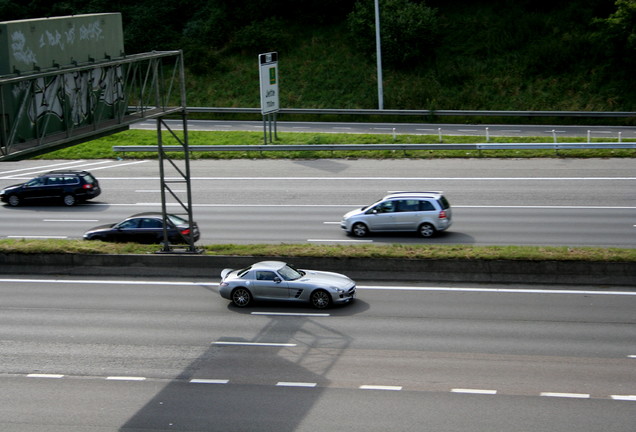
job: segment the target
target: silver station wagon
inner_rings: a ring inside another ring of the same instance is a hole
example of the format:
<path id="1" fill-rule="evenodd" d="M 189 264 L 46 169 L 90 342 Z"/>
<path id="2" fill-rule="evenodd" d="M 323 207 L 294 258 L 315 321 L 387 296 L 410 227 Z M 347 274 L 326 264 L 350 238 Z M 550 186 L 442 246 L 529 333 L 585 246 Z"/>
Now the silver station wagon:
<path id="1" fill-rule="evenodd" d="M 342 217 L 341 226 L 348 234 L 358 237 L 363 237 L 373 232 L 418 232 L 422 237 L 429 238 L 441 231 L 448 229 L 452 223 L 452 212 L 450 204 L 442 192 L 398 192 L 387 195 L 378 201 L 368 206 L 348 212 Z"/>

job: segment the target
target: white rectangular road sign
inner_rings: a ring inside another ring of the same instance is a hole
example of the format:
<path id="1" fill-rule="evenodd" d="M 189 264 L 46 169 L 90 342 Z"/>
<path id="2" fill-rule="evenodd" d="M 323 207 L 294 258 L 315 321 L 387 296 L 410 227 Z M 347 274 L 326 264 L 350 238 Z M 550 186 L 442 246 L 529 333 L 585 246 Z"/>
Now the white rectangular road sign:
<path id="1" fill-rule="evenodd" d="M 278 68 L 278 52 L 272 52 L 259 55 L 259 72 L 260 80 L 261 102 L 261 111 L 263 115 L 273 113 L 279 110 Z"/>

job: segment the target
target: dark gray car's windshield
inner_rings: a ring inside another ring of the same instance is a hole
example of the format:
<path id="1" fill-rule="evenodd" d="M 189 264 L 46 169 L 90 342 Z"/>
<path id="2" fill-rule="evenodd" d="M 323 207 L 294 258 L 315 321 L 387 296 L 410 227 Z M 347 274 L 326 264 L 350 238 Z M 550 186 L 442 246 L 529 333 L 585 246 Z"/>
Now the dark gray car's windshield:
<path id="1" fill-rule="evenodd" d="M 288 265 L 285 266 L 278 270 L 279 275 L 285 280 L 293 280 L 301 278 L 303 275 L 303 273 L 293 268 Z"/>

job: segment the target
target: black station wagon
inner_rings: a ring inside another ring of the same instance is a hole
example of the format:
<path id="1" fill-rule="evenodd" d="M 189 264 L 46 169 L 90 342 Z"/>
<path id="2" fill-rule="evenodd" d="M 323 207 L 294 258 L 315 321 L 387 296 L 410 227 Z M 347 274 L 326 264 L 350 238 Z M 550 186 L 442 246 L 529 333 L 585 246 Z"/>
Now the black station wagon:
<path id="1" fill-rule="evenodd" d="M 101 192 L 98 180 L 88 171 L 66 170 L 55 170 L 32 179 L 27 182 L 6 187 L 0 191 L 0 200 L 14 207 L 19 205 L 46 202 L 60 202 L 67 206 L 72 206 L 78 203 L 98 196 Z"/>

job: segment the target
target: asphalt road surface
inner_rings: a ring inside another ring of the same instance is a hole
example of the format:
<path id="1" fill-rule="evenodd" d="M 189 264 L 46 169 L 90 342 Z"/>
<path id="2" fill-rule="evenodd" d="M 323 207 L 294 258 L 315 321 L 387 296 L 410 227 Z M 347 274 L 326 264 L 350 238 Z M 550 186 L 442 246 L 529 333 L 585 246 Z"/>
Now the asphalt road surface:
<path id="1" fill-rule="evenodd" d="M 633 432 L 636 416 L 636 297 L 633 292 L 594 287 L 455 285 L 379 285 L 373 281 L 359 281 L 358 298 L 353 304 L 322 311 L 276 303 L 259 304 L 244 310 L 231 306 L 217 294 L 217 277 L 205 281 L 102 278 L 33 278 L 5 275 L 0 281 L 0 429 L 7 432 L 192 431 L 410 431 Z"/>
<path id="2" fill-rule="evenodd" d="M 202 232 L 201 244 L 228 243 L 350 243 L 354 242 L 495 245 L 548 245 L 636 247 L 636 172 L 632 159 L 580 159 L 352 160 L 326 159 L 322 160 L 192 160 L 191 165 L 193 212 Z M 0 187 L 27 180 L 40 173 L 57 168 L 70 167 L 89 170 L 100 180 L 104 192 L 96 200 L 71 208 L 54 205 L 17 207 L 0 206 L 0 238 L 80 238 L 85 230 L 100 224 L 116 222 L 134 213 L 161 210 L 161 203 L 158 162 L 153 160 L 26 161 L 7 162 L 0 164 Z M 348 238 L 339 225 L 342 215 L 349 210 L 372 203 L 387 193 L 400 190 L 443 190 L 453 206 L 453 224 L 449 231 L 433 239 L 421 239 L 414 235 L 374 235 L 364 239 Z M 172 189 L 185 200 L 185 184 L 171 184 Z M 168 211 L 181 212 L 175 200 L 168 195 Z M 166 172 L 167 179 L 176 179 L 176 173 Z"/>
<path id="3" fill-rule="evenodd" d="M 537 136 L 555 138 L 559 141 L 565 142 L 568 138 L 579 137 L 594 139 L 636 139 L 636 127 L 628 126 L 555 125 L 473 124 L 418 123 L 385 123 L 335 122 L 299 122 L 277 121 L 275 127 L 278 132 L 382 134 L 441 135 L 446 138 L 454 136 L 484 136 L 484 143 L 488 137 L 512 137 Z M 266 131 L 270 133 L 270 123 L 264 128 L 263 121 L 188 120 L 188 130 L 213 131 Z M 156 121 L 143 121 L 130 127 L 140 129 L 156 130 Z M 173 129 L 178 129 L 182 127 L 182 120 L 168 120 L 167 124 Z M 271 128 L 275 129 L 272 123 Z"/>

